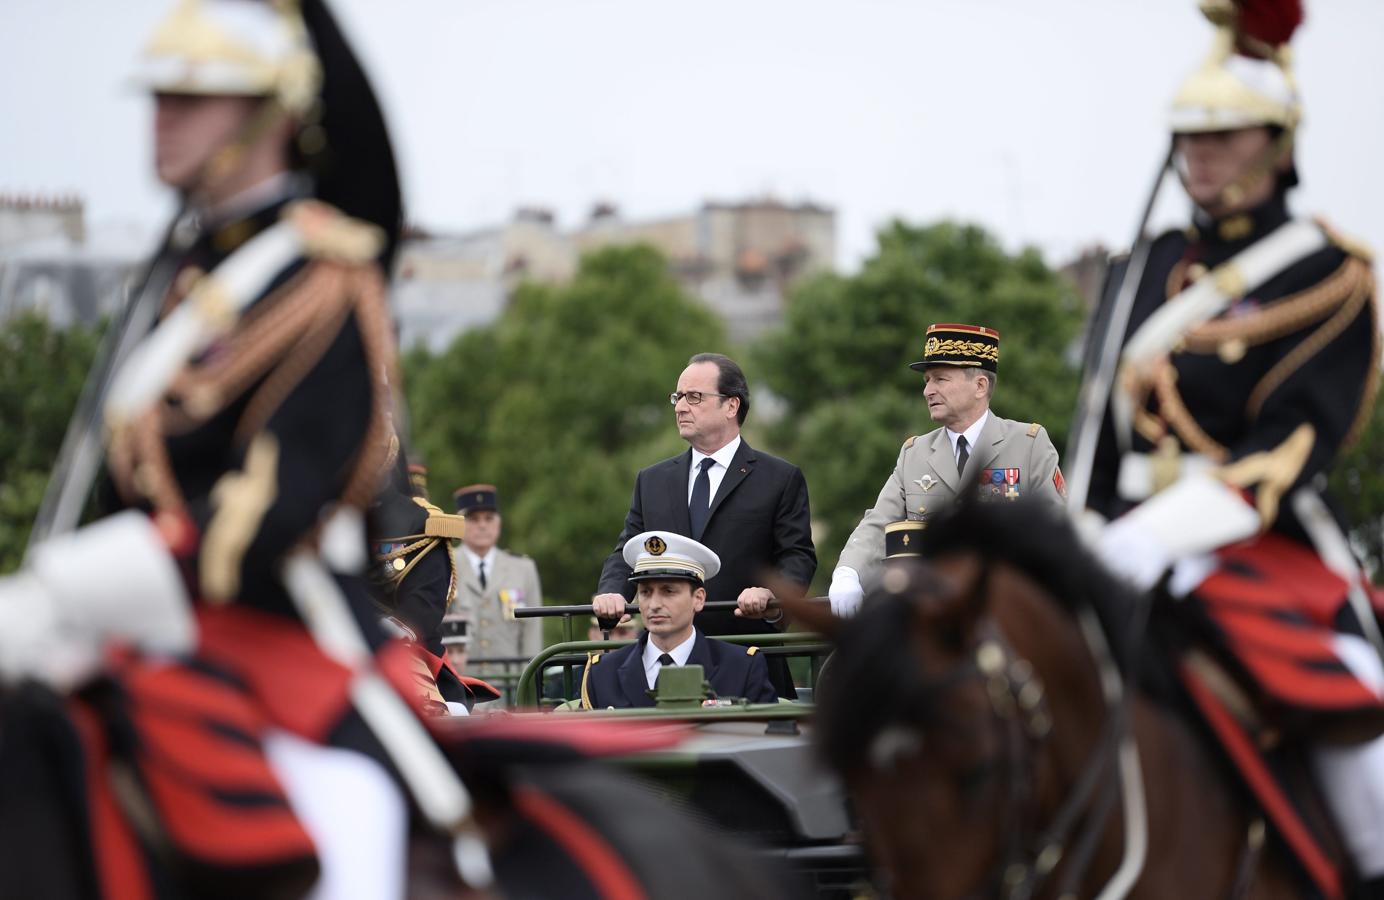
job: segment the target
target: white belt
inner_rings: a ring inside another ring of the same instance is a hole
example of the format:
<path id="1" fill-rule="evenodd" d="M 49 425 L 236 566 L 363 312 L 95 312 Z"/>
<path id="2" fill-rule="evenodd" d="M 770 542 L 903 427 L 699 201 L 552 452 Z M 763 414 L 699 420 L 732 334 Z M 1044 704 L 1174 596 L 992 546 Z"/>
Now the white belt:
<path id="1" fill-rule="evenodd" d="M 1171 458 L 1153 454 L 1130 452 L 1122 455 L 1117 486 L 1118 494 L 1122 499 L 1133 502 L 1142 502 L 1180 477 L 1208 471 L 1216 465 L 1208 458 L 1200 454 L 1180 454 Z M 1174 467 L 1172 472 L 1159 470 L 1169 466 Z"/>

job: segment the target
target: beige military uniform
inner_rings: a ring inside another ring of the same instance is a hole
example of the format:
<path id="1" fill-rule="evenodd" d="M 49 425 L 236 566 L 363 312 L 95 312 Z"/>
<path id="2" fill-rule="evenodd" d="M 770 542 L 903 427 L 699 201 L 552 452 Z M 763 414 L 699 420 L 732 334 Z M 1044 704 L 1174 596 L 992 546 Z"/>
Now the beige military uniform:
<path id="1" fill-rule="evenodd" d="M 517 606 L 542 606 L 541 584 L 536 566 L 531 558 L 496 548 L 493 572 L 487 570 L 487 584 L 484 590 L 467 554 L 459 547 L 455 553 L 459 585 L 453 608 L 459 608 L 469 615 L 471 633 L 469 674 L 484 678 L 489 668 L 475 665 L 474 660 L 502 657 L 531 658 L 542 649 L 542 619 L 515 619 L 512 611 Z"/>
<path id="2" fill-rule="evenodd" d="M 890 523 L 907 519 L 929 521 L 949 508 L 963 493 L 974 492 L 983 502 L 1011 502 L 1026 498 L 1061 508 L 1065 505 L 1065 489 L 1058 465 L 1058 454 L 1043 426 L 1004 419 L 990 413 L 967 463 L 965 474 L 957 472 L 955 453 L 944 428 L 908 440 L 903 445 L 895 467 L 872 508 L 867 511 L 842 550 L 837 566 L 855 568 L 867 592 L 877 584 L 884 555 L 884 528 Z"/>

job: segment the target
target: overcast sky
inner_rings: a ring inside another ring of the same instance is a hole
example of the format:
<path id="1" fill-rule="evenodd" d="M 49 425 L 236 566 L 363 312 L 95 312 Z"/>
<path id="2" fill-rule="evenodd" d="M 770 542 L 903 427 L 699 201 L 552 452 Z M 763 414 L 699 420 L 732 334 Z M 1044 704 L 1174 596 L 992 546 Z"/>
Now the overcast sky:
<path id="1" fill-rule="evenodd" d="M 1010 247 L 1035 243 L 1056 263 L 1086 244 L 1125 245 L 1165 140 L 1163 114 L 1176 83 L 1204 56 L 1212 34 L 1191 0 L 510 0 L 335 0 L 337 9 L 383 96 L 403 168 L 411 220 L 435 230 L 463 230 L 504 221 L 518 205 L 550 206 L 566 226 L 581 221 L 595 200 L 611 200 L 629 217 L 675 214 L 709 199 L 731 200 L 767 194 L 789 201 L 808 199 L 837 208 L 840 263 L 850 268 L 873 249 L 873 229 L 894 215 L 921 222 L 952 216 L 987 225 Z M 87 200 L 91 222 L 160 223 L 172 204 L 149 173 L 151 105 L 124 81 L 140 45 L 171 0 L 1 0 L 0 192 L 77 192 Z M 1384 3 L 1374 0 L 1309 0 L 1309 18 L 1294 44 L 1308 118 L 1300 138 L 1298 211 L 1320 213 L 1376 247 L 1384 247 L 1384 81 L 1377 64 L 1384 41 Z M 1186 212 L 1179 200 L 1164 210 L 1169 216 Z"/>

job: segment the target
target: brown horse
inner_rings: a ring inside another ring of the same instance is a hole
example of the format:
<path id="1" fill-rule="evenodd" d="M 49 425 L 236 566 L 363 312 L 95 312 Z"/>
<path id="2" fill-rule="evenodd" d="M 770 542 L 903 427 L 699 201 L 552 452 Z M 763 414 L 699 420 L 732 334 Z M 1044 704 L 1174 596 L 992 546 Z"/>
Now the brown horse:
<path id="1" fill-rule="evenodd" d="M 1307 882 L 1263 823 L 1226 763 L 1189 715 L 1177 689 L 1144 621 L 1143 602 L 1083 552 L 1070 528 L 1018 503 L 1003 509 L 969 506 L 929 533 L 929 560 L 892 568 L 854 621 L 833 621 L 821 606 L 793 604 L 804 624 L 835 635 L 839 646 L 820 685 L 817 733 L 825 757 L 848 783 L 888 895 L 901 898 L 1039 897 L 1262 898 L 1312 896 Z"/>

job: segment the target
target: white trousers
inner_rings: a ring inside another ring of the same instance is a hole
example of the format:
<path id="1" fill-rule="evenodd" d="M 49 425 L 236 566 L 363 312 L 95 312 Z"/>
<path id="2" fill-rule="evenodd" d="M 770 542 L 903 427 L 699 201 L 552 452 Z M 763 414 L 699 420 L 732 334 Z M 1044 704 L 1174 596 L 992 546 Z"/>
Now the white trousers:
<path id="1" fill-rule="evenodd" d="M 1368 878 L 1384 876 L 1384 735 L 1367 742 L 1350 745 L 1317 744 L 1313 750 L 1312 759 L 1315 775 L 1344 842 L 1362 876 Z M 1342 661 L 1358 678 L 1378 695 L 1384 698 L 1384 666 L 1371 646 L 1356 635 L 1336 635 L 1335 640 L 1337 653 Z"/>
<path id="2" fill-rule="evenodd" d="M 318 900 L 383 900 L 406 897 L 407 804 L 398 787 L 383 767 L 373 759 L 353 751 L 314 744 L 287 732 L 275 730 L 264 741 L 268 761 L 283 785 L 290 805 L 316 846 L 322 873 L 309 897 Z"/>

